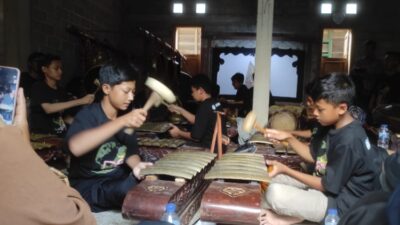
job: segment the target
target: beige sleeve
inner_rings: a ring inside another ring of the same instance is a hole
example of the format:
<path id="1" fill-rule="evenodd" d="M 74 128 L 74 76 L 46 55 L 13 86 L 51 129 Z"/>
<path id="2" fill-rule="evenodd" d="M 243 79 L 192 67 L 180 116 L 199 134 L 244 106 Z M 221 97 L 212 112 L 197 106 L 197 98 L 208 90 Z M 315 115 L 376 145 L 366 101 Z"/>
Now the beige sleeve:
<path id="1" fill-rule="evenodd" d="M 55 174 L 50 171 L 48 167 L 38 155 L 34 151 L 28 142 L 24 140 L 21 132 L 17 128 L 10 126 L 0 128 L 0 178 L 1 182 L 0 187 L 0 224 L 19 224 L 64 225 L 97 224 L 88 205 L 77 191 L 65 185 Z"/>

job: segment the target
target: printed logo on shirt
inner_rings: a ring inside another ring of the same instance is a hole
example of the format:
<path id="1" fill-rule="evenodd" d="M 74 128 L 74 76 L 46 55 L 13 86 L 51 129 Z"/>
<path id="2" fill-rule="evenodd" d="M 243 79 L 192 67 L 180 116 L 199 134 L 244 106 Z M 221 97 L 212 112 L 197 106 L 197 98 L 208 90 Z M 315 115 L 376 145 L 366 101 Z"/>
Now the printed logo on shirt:
<path id="1" fill-rule="evenodd" d="M 318 176 L 324 176 L 326 173 L 326 167 L 328 160 L 327 161 L 327 156 L 325 153 L 324 155 L 317 157 L 315 169 L 315 175 Z"/>
<path id="2" fill-rule="evenodd" d="M 55 118 L 54 118 L 52 122 L 54 126 L 53 125 L 54 129 L 54 130 L 57 134 L 61 134 L 67 130 L 66 124 L 65 123 L 63 119 L 61 118 L 63 117 L 57 117 Z"/>
<path id="3" fill-rule="evenodd" d="M 365 141 L 365 145 L 368 151 L 369 150 L 371 149 L 371 145 L 368 138 L 366 138 Z"/>
<path id="4" fill-rule="evenodd" d="M 314 175 L 317 176 L 324 176 L 326 173 L 326 168 L 328 160 L 327 159 L 327 150 L 326 152 L 328 145 L 327 147 L 327 142 L 324 140 L 323 140 L 320 147 L 323 151 L 324 153 L 316 158 L 315 170 Z"/>
<path id="5" fill-rule="evenodd" d="M 317 133 L 318 129 L 318 127 L 314 127 L 312 130 L 312 136 L 313 136 Z"/>
<path id="6" fill-rule="evenodd" d="M 120 165 L 124 163 L 124 161 L 126 154 L 127 150 L 126 146 L 117 144 L 116 142 L 109 142 L 104 144 L 98 149 L 95 160 L 100 170 L 94 171 L 92 172 L 99 174 L 103 174 L 111 172 L 113 169 Z"/>

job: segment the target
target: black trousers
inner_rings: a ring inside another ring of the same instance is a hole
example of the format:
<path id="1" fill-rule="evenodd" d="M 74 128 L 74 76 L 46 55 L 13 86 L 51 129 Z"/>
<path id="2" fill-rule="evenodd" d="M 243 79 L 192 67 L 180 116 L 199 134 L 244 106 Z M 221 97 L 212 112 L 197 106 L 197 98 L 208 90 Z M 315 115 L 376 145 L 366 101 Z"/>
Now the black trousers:
<path id="1" fill-rule="evenodd" d="M 78 190 L 82 196 L 88 203 L 91 208 L 92 212 L 99 212 L 116 209 L 119 210 L 121 209 L 125 196 L 129 190 L 133 188 L 137 183 L 136 179 L 129 168 L 122 167 L 118 167 L 112 172 L 104 176 L 95 178 L 87 179 L 71 179 L 71 186 Z"/>

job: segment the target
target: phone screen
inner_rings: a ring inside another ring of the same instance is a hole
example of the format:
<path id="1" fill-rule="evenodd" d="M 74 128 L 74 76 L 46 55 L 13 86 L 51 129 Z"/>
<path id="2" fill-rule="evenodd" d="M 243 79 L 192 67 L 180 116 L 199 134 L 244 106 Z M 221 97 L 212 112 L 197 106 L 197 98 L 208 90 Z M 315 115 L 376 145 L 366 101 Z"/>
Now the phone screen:
<path id="1" fill-rule="evenodd" d="M 12 124 L 13 122 L 15 111 L 17 92 L 19 84 L 20 73 L 19 69 L 11 67 L 0 66 L 0 119 L 6 124 Z"/>

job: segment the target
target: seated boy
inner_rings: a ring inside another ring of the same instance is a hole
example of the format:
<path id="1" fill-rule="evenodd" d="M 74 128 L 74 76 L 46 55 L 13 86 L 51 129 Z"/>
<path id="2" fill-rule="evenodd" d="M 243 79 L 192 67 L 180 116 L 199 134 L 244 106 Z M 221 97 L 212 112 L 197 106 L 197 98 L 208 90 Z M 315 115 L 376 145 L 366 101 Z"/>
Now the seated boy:
<path id="1" fill-rule="evenodd" d="M 318 122 L 316 121 L 314 116 L 313 113 L 314 107 L 314 103 L 311 97 L 311 93 L 312 88 L 315 83 L 316 79 L 313 79 L 312 81 L 308 83 L 305 87 L 305 94 L 306 96 L 305 107 L 299 119 L 299 126 L 300 126 L 302 130 L 298 130 L 290 131 L 291 134 L 298 137 L 308 139 L 312 137 L 313 131 L 315 128 L 319 126 Z"/>
<path id="2" fill-rule="evenodd" d="M 128 108 L 134 98 L 135 87 L 137 76 L 136 72 L 127 64 L 115 63 L 111 63 L 103 66 L 100 70 L 99 80 L 104 95 L 99 103 L 92 104 L 82 109 L 76 116 L 67 134 L 66 140 L 68 149 L 72 155 L 69 171 L 69 178 L 72 186 L 78 190 L 91 207 L 92 211 L 97 212 L 113 209 L 120 209 L 126 194 L 136 183 L 139 178 L 139 171 L 152 163 L 143 163 L 138 155 L 137 139 L 135 134 L 130 135 L 124 132 L 124 128 L 129 127 L 140 127 L 145 120 L 147 113 L 142 109 L 136 109 L 124 115 L 120 116 L 118 114 Z"/>
<path id="3" fill-rule="evenodd" d="M 244 84 L 244 75 L 241 73 L 236 73 L 231 77 L 232 85 L 236 91 L 237 90 L 235 97 L 236 101 L 241 103 L 244 104 L 240 106 L 238 110 L 238 116 L 241 117 L 245 117 L 250 110 L 251 110 L 252 102 L 252 92 L 250 95 L 250 92 L 248 88 Z"/>
<path id="4" fill-rule="evenodd" d="M 367 225 L 377 225 L 375 224 L 385 225 L 389 225 L 389 219 L 399 219 L 399 208 L 391 214 L 386 212 L 390 207 L 390 201 L 394 202 L 397 201 L 399 206 L 399 198 L 395 199 L 396 186 L 400 188 L 400 152 L 396 152 L 388 157 L 384 160 L 379 180 L 382 187 L 382 190 L 370 193 L 364 196 L 345 213 L 340 219 L 339 225 L 356 225 L 360 224 Z"/>
<path id="5" fill-rule="evenodd" d="M 294 224 L 306 220 L 317 222 L 323 221 L 328 208 L 337 208 L 340 216 L 344 214 L 355 202 L 366 194 L 375 190 L 375 182 L 374 169 L 367 154 L 371 147 L 368 139 L 360 123 L 352 118 L 347 110 L 352 103 L 355 95 L 354 86 L 347 75 L 328 75 L 318 80 L 311 92 L 311 96 L 315 104 L 314 114 L 319 123 L 324 127 L 333 126 L 317 147 L 312 141 L 309 148 L 297 148 L 296 152 L 307 161 L 315 163 L 315 176 L 296 171 L 276 161 L 267 161 L 267 164 L 272 165 L 273 169 L 269 175 L 273 178 L 266 192 L 266 201 L 270 209 L 263 211 L 260 217 L 260 224 Z M 288 141 L 293 147 L 298 143 L 293 136 L 287 132 L 267 129 L 265 135 L 269 138 Z"/>
<path id="6" fill-rule="evenodd" d="M 92 103 L 95 95 L 89 94 L 79 99 L 73 99 L 72 96 L 68 96 L 65 90 L 57 84 L 62 78 L 62 66 L 60 57 L 48 54 L 43 59 L 41 67 L 42 75 L 44 75 L 44 80 L 36 82 L 31 89 L 31 104 L 30 127 L 32 132 L 40 133 L 53 134 L 61 136 L 64 136 L 66 132 L 66 122 L 72 122 L 72 118 L 63 114 L 65 110 L 78 106 Z"/>
<path id="7" fill-rule="evenodd" d="M 171 136 L 176 138 L 180 137 L 192 140 L 196 142 L 199 142 L 201 146 L 209 148 L 211 144 L 215 126 L 216 120 L 216 114 L 213 109 L 213 107 L 217 102 L 216 100 L 212 99 L 211 95 L 212 91 L 212 85 L 210 81 L 207 76 L 201 74 L 196 76 L 191 79 L 191 84 L 192 96 L 196 102 L 201 103 L 198 107 L 195 116 L 191 113 L 183 108 L 175 105 L 170 105 L 169 110 L 173 112 L 177 112 L 187 119 L 189 123 L 193 125 L 191 132 L 184 131 L 173 125 L 169 132 Z M 226 128 L 225 121 L 222 117 L 222 130 L 225 135 L 226 133 Z"/>

